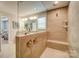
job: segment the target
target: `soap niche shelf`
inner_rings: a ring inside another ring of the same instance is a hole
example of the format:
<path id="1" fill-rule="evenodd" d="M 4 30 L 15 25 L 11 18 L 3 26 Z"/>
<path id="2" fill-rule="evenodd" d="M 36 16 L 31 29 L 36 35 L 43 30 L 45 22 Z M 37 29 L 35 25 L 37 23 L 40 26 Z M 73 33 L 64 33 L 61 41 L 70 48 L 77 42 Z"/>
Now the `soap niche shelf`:
<path id="1" fill-rule="evenodd" d="M 65 20 L 64 23 L 65 23 L 64 28 L 67 32 L 68 30 L 68 20 Z"/>

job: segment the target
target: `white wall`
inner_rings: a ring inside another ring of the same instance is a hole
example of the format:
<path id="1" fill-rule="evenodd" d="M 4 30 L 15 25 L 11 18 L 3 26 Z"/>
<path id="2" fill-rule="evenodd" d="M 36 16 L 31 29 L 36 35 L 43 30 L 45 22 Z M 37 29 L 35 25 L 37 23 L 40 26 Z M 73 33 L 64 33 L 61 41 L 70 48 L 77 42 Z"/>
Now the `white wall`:
<path id="1" fill-rule="evenodd" d="M 16 33 L 18 29 L 13 29 L 13 26 L 12 21 L 17 21 L 17 17 L 12 15 L 10 16 L 9 17 L 9 43 L 12 43 L 10 44 L 15 43 L 15 39 Z"/>
<path id="2" fill-rule="evenodd" d="M 74 2 L 70 2 L 69 9 L 69 16 L 68 14 L 69 18 L 69 32 L 68 35 L 69 33 L 69 38 L 70 44 L 72 48 L 72 49 L 71 53 L 72 57 L 79 57 L 79 2 L 78 2 L 72 1 Z"/>

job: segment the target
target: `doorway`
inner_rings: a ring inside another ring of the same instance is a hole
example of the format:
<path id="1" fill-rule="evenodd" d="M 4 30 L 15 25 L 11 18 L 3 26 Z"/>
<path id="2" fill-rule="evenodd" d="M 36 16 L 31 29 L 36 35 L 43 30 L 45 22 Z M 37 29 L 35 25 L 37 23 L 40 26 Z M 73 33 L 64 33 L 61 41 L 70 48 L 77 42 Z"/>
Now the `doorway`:
<path id="1" fill-rule="evenodd" d="M 8 32 L 8 24 L 9 26 L 8 21 L 8 17 L 6 16 L 1 16 L 1 44 L 7 44 L 9 39 L 9 38 L 8 35 L 9 37 Z"/>

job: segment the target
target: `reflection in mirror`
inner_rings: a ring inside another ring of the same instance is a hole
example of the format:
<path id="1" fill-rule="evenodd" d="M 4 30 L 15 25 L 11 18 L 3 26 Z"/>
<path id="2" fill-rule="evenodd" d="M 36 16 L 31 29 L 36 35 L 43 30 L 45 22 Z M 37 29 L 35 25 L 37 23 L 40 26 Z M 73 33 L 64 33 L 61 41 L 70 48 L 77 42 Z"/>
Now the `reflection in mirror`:
<path id="1" fill-rule="evenodd" d="M 20 23 L 20 30 L 23 32 L 28 32 L 26 33 L 32 32 L 45 31 L 46 29 L 46 17 L 44 16 L 40 17 L 36 18 L 38 19 L 31 19 L 33 18 L 26 20 L 20 20 L 19 25 Z"/>
<path id="2" fill-rule="evenodd" d="M 37 22 L 38 20 L 38 30 L 41 31 L 45 30 L 46 28 L 46 17 L 42 17 L 38 18 Z"/>
<path id="3" fill-rule="evenodd" d="M 31 31 L 36 31 L 36 20 L 32 20 L 31 19 L 30 24 Z"/>

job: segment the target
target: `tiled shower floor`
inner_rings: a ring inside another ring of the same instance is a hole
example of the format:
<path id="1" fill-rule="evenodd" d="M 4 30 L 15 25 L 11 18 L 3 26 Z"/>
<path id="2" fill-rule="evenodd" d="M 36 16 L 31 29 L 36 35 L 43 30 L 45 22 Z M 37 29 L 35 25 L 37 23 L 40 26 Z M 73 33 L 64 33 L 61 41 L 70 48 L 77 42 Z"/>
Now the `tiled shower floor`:
<path id="1" fill-rule="evenodd" d="M 65 52 L 58 50 L 50 48 L 46 48 L 42 55 L 41 54 L 40 58 L 69 58 L 69 54 L 66 52 Z"/>

